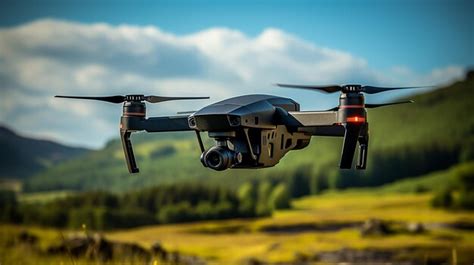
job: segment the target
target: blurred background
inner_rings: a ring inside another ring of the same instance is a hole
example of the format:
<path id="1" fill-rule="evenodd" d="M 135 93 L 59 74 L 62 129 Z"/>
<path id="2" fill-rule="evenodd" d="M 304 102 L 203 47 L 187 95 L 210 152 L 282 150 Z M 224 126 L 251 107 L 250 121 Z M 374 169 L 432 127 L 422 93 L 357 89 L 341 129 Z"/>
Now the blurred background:
<path id="1" fill-rule="evenodd" d="M 474 96 L 473 1 L 341 1 L 31 1 L 21 0 L 0 2 L 0 264 L 98 264 L 331 264 L 345 262 L 351 264 L 471 264 L 474 260 L 474 117 L 470 111 Z M 166 102 L 148 107 L 148 116 L 172 115 L 179 111 L 193 111 L 226 98 L 246 94 L 269 94 L 293 98 L 306 110 L 323 110 L 336 106 L 339 95 L 287 89 L 273 86 L 276 82 L 320 85 L 354 83 L 385 86 L 431 86 L 423 89 L 388 92 L 365 97 L 368 103 L 411 98 L 416 103 L 368 110 L 371 146 L 367 171 L 338 170 L 342 138 L 314 137 L 307 148 L 289 153 L 273 169 L 212 171 L 201 166 L 199 148 L 193 133 L 136 134 L 132 138 L 140 173 L 132 176 L 127 171 L 118 134 L 121 106 L 106 103 L 55 99 L 54 95 L 83 95 L 150 94 L 166 96 L 211 96 L 205 101 Z"/>

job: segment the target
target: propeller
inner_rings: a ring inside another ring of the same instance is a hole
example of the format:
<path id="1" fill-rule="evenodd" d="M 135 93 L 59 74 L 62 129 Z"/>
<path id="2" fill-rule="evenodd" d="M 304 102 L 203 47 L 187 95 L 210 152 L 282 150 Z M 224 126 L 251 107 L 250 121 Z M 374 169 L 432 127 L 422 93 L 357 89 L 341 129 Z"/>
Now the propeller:
<path id="1" fill-rule="evenodd" d="M 177 114 L 191 114 L 197 112 L 195 111 L 181 111 L 177 112 Z"/>
<path id="2" fill-rule="evenodd" d="M 392 90 L 404 89 L 425 88 L 431 86 L 421 86 L 399 87 L 380 87 L 372 86 L 350 85 L 335 85 L 319 86 L 303 85 L 283 84 L 277 83 L 276 85 L 280 87 L 295 88 L 314 90 L 319 90 L 323 91 L 327 93 L 333 93 L 339 91 L 344 93 L 351 92 L 363 92 L 369 94 L 373 94 L 387 91 Z"/>
<path id="3" fill-rule="evenodd" d="M 414 101 L 413 100 L 409 100 L 407 101 L 389 102 L 385 103 L 375 104 L 366 104 L 365 103 L 364 108 L 375 108 L 387 106 L 392 105 L 403 104 L 410 103 L 414 103 Z M 325 110 L 328 111 L 336 111 L 340 108 L 338 107 L 334 107 L 330 109 Z"/>
<path id="4" fill-rule="evenodd" d="M 392 102 L 376 104 L 365 104 L 365 108 L 374 108 L 386 106 L 392 105 L 403 104 L 410 103 L 414 103 L 414 101 L 412 100 L 407 100 L 409 101 L 404 101 Z"/>
<path id="5" fill-rule="evenodd" d="M 97 97 L 75 96 L 65 96 L 57 95 L 54 97 L 59 98 L 81 99 L 92 100 L 96 100 L 108 102 L 113 103 L 121 103 L 131 101 L 139 102 L 142 101 L 146 101 L 150 103 L 157 103 L 166 101 L 177 100 L 185 100 L 204 99 L 208 99 L 211 97 L 173 97 L 157 96 L 149 95 L 151 96 L 137 95 L 127 95 L 123 96 L 121 95 L 111 96 Z"/>
<path id="6" fill-rule="evenodd" d="M 319 86 L 301 85 L 283 84 L 278 83 L 274 85 L 281 87 L 294 88 L 306 89 L 311 90 L 321 90 L 328 93 L 332 93 L 343 90 L 342 89 L 342 87 L 338 85 Z"/>

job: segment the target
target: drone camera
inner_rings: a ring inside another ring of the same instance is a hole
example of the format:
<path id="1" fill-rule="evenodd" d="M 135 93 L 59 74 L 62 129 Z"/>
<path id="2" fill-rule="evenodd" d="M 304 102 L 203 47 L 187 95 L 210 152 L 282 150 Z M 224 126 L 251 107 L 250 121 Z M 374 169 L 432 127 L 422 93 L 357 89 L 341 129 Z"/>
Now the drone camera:
<path id="1" fill-rule="evenodd" d="M 221 146 L 212 147 L 201 155 L 201 161 L 203 165 L 210 168 L 215 170 L 220 171 L 230 168 L 239 163 L 242 162 L 242 154 L 229 149 L 229 148 Z"/>

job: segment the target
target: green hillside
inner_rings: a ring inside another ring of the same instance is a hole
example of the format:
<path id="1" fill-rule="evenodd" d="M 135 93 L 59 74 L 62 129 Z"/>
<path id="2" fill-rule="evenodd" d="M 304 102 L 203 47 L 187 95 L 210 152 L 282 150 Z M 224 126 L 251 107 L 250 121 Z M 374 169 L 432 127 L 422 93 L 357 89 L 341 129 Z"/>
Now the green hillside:
<path id="1" fill-rule="evenodd" d="M 29 138 L 21 136 L 9 129 L 5 127 L 0 126 L 0 169 L 0 178 L 19 179 L 25 178 L 38 173 L 45 169 L 67 160 L 83 154 L 88 151 L 87 149 L 70 147 L 49 141 Z"/>
<path id="2" fill-rule="evenodd" d="M 305 149 L 288 153 L 275 168 L 252 170 L 229 170 L 222 172 L 217 172 L 204 168 L 200 163 L 198 146 L 193 134 L 188 133 L 166 134 L 138 134 L 132 139 L 141 174 L 129 175 L 126 169 L 121 147 L 119 141 L 112 141 L 102 150 L 92 152 L 85 156 L 62 163 L 36 176 L 28 181 L 26 188 L 30 190 L 51 190 L 64 189 L 83 190 L 96 189 L 125 190 L 165 183 L 188 181 L 196 181 L 229 186 L 234 186 L 250 179 L 270 178 L 275 179 L 301 175 L 313 176 L 321 185 L 339 188 L 358 186 L 374 186 L 388 183 L 401 178 L 419 176 L 433 171 L 445 169 L 460 162 L 472 159 L 474 151 L 474 116 L 469 112 L 474 96 L 474 76 L 471 72 L 465 80 L 428 93 L 412 97 L 416 103 L 369 110 L 370 138 L 368 169 L 364 171 L 339 171 L 338 166 L 342 138 L 313 137 L 311 144 Z"/>

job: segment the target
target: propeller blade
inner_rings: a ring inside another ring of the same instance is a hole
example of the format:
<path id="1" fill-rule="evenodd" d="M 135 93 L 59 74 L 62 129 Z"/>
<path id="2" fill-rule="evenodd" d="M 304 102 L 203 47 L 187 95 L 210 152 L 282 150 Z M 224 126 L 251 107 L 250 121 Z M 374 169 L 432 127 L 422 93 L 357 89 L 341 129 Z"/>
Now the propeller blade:
<path id="1" fill-rule="evenodd" d="M 319 86 L 298 85 L 286 84 L 280 84 L 278 83 L 274 85 L 276 85 L 280 87 L 295 88 L 305 89 L 314 90 L 320 90 L 328 93 L 332 93 L 343 90 L 342 89 L 342 87 L 338 85 Z"/>
<path id="2" fill-rule="evenodd" d="M 414 103 L 413 99 L 408 101 L 391 102 L 386 103 L 376 104 L 365 104 L 365 108 L 374 108 L 386 106 L 393 105 L 409 103 Z"/>
<path id="3" fill-rule="evenodd" d="M 177 114 L 189 114 L 197 112 L 195 111 L 179 111 L 181 112 L 177 112 Z"/>
<path id="4" fill-rule="evenodd" d="M 390 102 L 386 103 L 374 104 L 365 104 L 364 107 L 367 108 L 374 108 L 386 106 L 393 105 L 409 103 L 414 103 L 414 101 L 412 100 L 407 100 L 409 101 Z M 338 107 L 334 107 L 326 110 L 324 111 L 336 111 L 340 108 Z"/>
<path id="5" fill-rule="evenodd" d="M 153 103 L 157 103 L 166 101 L 177 100 L 187 100 L 204 99 L 208 99 L 211 97 L 173 97 L 155 96 L 146 96 L 145 99 L 148 102 Z"/>
<path id="6" fill-rule="evenodd" d="M 369 94 L 373 94 L 388 91 L 392 90 L 407 89 L 424 88 L 431 87 L 429 86 L 420 86 L 402 87 L 385 87 L 367 86 L 363 86 L 361 91 Z"/>
<path id="7" fill-rule="evenodd" d="M 121 95 L 114 96 L 96 97 L 77 96 L 65 96 L 57 95 L 54 97 L 59 98 L 64 98 L 77 99 L 96 100 L 108 102 L 113 103 L 123 103 L 125 100 L 125 96 L 119 96 Z"/>

